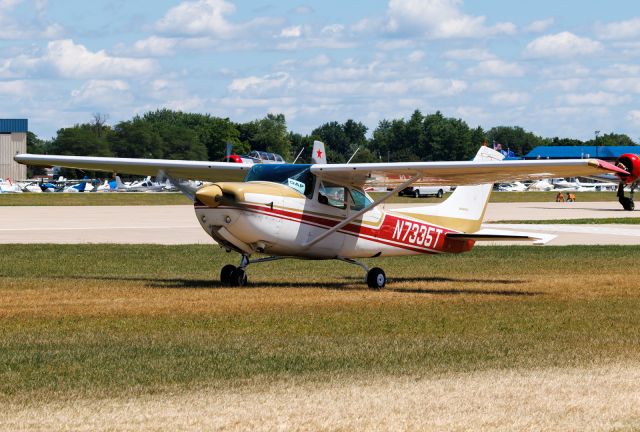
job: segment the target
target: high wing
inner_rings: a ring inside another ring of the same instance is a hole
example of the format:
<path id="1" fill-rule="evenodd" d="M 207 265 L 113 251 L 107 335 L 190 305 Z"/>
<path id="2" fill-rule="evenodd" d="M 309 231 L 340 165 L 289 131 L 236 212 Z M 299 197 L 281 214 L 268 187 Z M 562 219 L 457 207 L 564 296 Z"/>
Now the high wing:
<path id="1" fill-rule="evenodd" d="M 416 184 L 441 185 L 468 185 L 532 179 L 586 176 L 605 173 L 625 173 L 625 171 L 608 162 L 596 159 L 541 160 L 491 161 L 382 163 L 338 164 L 316 164 L 311 166 L 311 172 L 331 182 L 359 186 L 390 186 L 400 184 L 419 174 Z"/>
<path id="2" fill-rule="evenodd" d="M 19 154 L 14 157 L 15 161 L 23 164 L 37 166 L 58 166 L 93 171 L 101 171 L 148 176 L 156 176 L 163 173 L 174 178 L 199 180 L 216 182 L 221 181 L 242 181 L 251 167 L 251 164 L 219 162 L 151 159 L 91 157 L 23 154 Z"/>

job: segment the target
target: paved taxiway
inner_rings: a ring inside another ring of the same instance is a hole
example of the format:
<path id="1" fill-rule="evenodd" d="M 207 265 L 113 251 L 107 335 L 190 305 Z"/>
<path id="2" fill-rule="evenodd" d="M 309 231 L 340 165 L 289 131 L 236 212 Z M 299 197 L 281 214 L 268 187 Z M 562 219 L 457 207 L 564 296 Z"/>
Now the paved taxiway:
<path id="1" fill-rule="evenodd" d="M 173 206 L 90 206 L 68 207 L 63 206 L 47 207 L 0 207 L 0 243 L 101 243 L 214 244 L 213 240 L 202 230 L 195 217 L 192 207 L 188 205 Z M 545 233 L 558 235 L 549 245 L 588 244 L 640 244 L 640 225 L 557 225 L 549 224 L 531 225 L 495 224 L 490 222 L 506 220 L 539 220 L 562 219 L 640 217 L 640 213 L 622 211 L 617 202 L 589 203 L 554 203 L 490 203 L 487 210 L 485 227 Z M 390 203 L 389 208 L 408 205 Z"/>

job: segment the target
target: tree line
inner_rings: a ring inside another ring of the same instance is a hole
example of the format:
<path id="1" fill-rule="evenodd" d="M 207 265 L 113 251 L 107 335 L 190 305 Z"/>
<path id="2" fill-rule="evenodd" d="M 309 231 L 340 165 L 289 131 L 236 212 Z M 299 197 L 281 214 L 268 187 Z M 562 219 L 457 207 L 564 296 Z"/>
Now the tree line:
<path id="1" fill-rule="evenodd" d="M 91 121 L 58 130 L 54 138 L 47 141 L 40 139 L 32 133 L 28 134 L 28 152 L 69 155 L 202 160 L 220 161 L 226 155 L 227 143 L 231 143 L 234 154 L 242 154 L 257 150 L 279 153 L 289 162 L 303 149 L 299 162 L 309 162 L 313 141 L 320 140 L 326 144 L 328 161 L 334 163 L 344 163 L 357 151 L 352 162 L 402 161 L 470 160 L 481 144 L 498 146 L 521 156 L 540 145 L 567 145 L 572 146 L 595 145 L 595 139 L 585 141 L 569 138 L 544 138 L 516 126 L 500 126 L 485 130 L 481 127 L 471 128 L 464 120 L 446 117 L 440 112 L 425 115 L 416 109 L 408 119 L 383 119 L 367 138 L 368 129 L 363 123 L 350 119 L 343 123 L 334 121 L 322 124 L 307 135 L 289 131 L 284 114 L 269 114 L 263 118 L 238 124 L 229 119 L 203 114 L 160 109 L 108 126 L 106 116 L 95 113 Z M 611 133 L 598 137 L 596 145 L 603 146 L 636 144 L 627 135 Z"/>

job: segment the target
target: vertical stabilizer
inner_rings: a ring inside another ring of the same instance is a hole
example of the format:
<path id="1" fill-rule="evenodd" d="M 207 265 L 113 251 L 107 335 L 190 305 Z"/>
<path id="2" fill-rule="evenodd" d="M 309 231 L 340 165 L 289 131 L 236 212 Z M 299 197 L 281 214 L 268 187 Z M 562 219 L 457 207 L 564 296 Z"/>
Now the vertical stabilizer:
<path id="1" fill-rule="evenodd" d="M 312 153 L 311 160 L 313 164 L 326 164 L 327 162 L 324 143 L 320 141 L 314 141 L 313 149 Z"/>
<path id="2" fill-rule="evenodd" d="M 116 189 L 119 190 L 126 190 L 127 188 L 127 186 L 122 182 L 120 177 L 117 174 L 115 178 L 116 184 Z"/>
<path id="3" fill-rule="evenodd" d="M 395 209 L 394 211 L 427 220 L 440 225 L 449 226 L 460 231 L 471 233 L 480 229 L 488 201 L 493 187 L 493 183 L 457 187 L 448 199 L 439 204 L 420 207 L 414 207 Z M 473 160 L 477 162 L 486 161 L 501 161 L 505 156 L 489 147 L 482 146 Z"/>

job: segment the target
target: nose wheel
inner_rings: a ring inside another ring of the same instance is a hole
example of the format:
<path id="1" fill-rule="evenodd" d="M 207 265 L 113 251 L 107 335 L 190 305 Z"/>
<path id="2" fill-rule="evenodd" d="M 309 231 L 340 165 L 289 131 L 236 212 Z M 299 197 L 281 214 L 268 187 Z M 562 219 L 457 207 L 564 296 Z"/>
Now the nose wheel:
<path id="1" fill-rule="evenodd" d="M 221 269 L 220 276 L 220 280 L 222 285 L 234 287 L 241 287 L 246 285 L 248 280 L 247 276 L 246 269 L 249 264 L 255 264 L 283 259 L 286 257 L 267 257 L 258 259 L 250 260 L 248 256 L 243 255 L 239 267 L 230 264 L 226 265 Z"/>
<path id="2" fill-rule="evenodd" d="M 245 286 L 247 283 L 247 276 L 245 270 L 242 268 L 233 266 L 229 264 L 230 265 L 226 265 L 221 269 L 220 278 L 222 285 L 229 286 Z"/>

